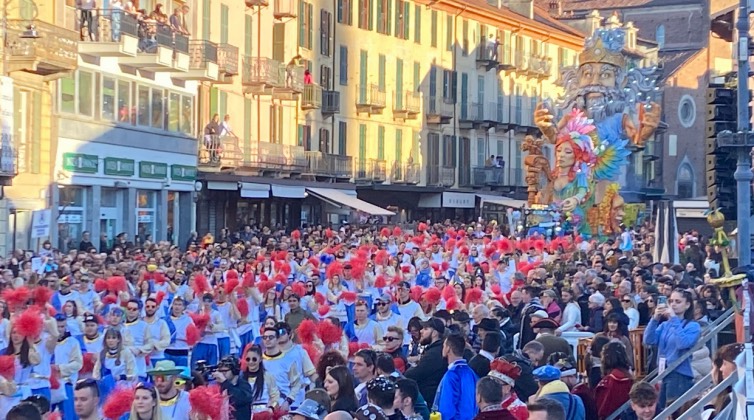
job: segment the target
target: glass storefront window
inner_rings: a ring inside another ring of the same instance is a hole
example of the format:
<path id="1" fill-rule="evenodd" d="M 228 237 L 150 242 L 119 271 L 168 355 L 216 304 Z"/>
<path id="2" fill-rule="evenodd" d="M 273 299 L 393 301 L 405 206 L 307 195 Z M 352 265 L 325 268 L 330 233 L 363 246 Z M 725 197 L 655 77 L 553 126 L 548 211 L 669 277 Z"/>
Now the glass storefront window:
<path id="1" fill-rule="evenodd" d="M 115 111 L 116 91 L 115 87 L 116 83 L 115 79 L 110 77 L 103 77 L 102 82 L 102 101 L 101 118 L 105 120 L 115 120 Z"/>
<path id="2" fill-rule="evenodd" d="M 136 242 L 140 245 L 147 241 L 154 241 L 156 222 L 156 191 L 149 191 L 139 190 L 137 193 L 136 213 L 137 223 Z"/>
<path id="3" fill-rule="evenodd" d="M 118 121 L 126 123 L 129 122 L 133 123 L 132 114 L 130 100 L 131 93 L 130 88 L 130 83 L 126 81 L 118 80 Z"/>
<path id="4" fill-rule="evenodd" d="M 149 87 L 138 85 L 138 109 L 138 116 L 137 120 L 139 125 L 144 126 L 150 126 L 150 117 L 149 113 L 150 109 L 150 91 Z"/>
<path id="5" fill-rule="evenodd" d="M 156 89 L 152 89 L 151 96 L 152 94 L 151 103 L 152 103 L 151 112 L 152 128 L 163 129 L 164 120 L 163 107 L 163 94 L 162 90 Z"/>
<path id="6" fill-rule="evenodd" d="M 93 116 L 94 102 L 93 94 L 94 92 L 94 87 L 93 74 L 89 72 L 81 71 L 79 72 L 78 87 L 79 115 Z"/>
<path id="7" fill-rule="evenodd" d="M 179 131 L 181 127 L 180 126 L 180 118 L 181 96 L 177 93 L 171 92 L 169 95 L 168 125 L 168 130 L 173 131 Z"/>
<path id="8" fill-rule="evenodd" d="M 189 96 L 184 95 L 182 98 L 181 132 L 191 135 L 194 134 L 192 125 L 193 121 L 193 98 Z"/>
<path id="9" fill-rule="evenodd" d="M 76 101 L 76 85 L 75 81 L 74 77 L 65 77 L 61 79 L 60 84 L 60 113 L 75 113 Z"/>
<path id="10" fill-rule="evenodd" d="M 85 199 L 85 189 L 80 187 L 59 186 L 59 192 L 58 209 L 59 215 L 57 220 L 58 238 L 58 249 L 66 252 L 72 249 L 76 249 L 78 243 L 81 239 L 81 235 L 84 229 Z"/>

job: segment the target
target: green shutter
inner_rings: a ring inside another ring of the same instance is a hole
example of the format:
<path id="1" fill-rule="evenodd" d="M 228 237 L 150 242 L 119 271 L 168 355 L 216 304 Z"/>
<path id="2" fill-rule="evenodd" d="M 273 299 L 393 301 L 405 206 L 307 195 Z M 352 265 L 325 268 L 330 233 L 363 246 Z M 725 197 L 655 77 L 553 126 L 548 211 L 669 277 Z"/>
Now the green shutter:
<path id="1" fill-rule="evenodd" d="M 246 56 L 252 56 L 252 17 L 249 15 L 245 15 L 245 39 L 244 52 Z"/>
<path id="2" fill-rule="evenodd" d="M 438 32 L 437 28 L 438 24 L 438 14 L 436 10 L 432 10 L 431 13 L 431 46 L 436 48 L 438 44 L 437 43 L 437 38 Z"/>
<path id="3" fill-rule="evenodd" d="M 227 92 L 223 91 L 219 91 L 218 110 L 219 115 L 220 113 L 221 122 L 224 118 L 224 116 L 228 114 L 227 102 L 228 96 Z"/>
<path id="4" fill-rule="evenodd" d="M 33 95 L 33 107 L 32 114 L 33 118 L 32 127 L 32 134 L 31 141 L 32 141 L 30 153 L 31 157 L 31 165 L 30 172 L 33 174 L 39 174 L 41 171 L 41 140 L 42 130 L 41 126 L 42 122 L 42 93 L 36 90 Z"/>
<path id="5" fill-rule="evenodd" d="M 373 10 L 374 12 L 373 0 L 368 0 L 368 9 L 367 13 L 368 23 L 368 29 L 373 31 L 374 27 L 374 21 Z"/>
<path id="6" fill-rule="evenodd" d="M 414 16 L 415 21 L 414 28 L 415 26 L 414 33 L 414 42 L 421 44 L 421 30 L 422 14 L 421 5 L 416 4 L 414 8 L 415 18 Z"/>
<path id="7" fill-rule="evenodd" d="M 211 9 L 210 0 L 203 0 L 202 7 L 202 39 L 206 40 L 210 40 L 211 15 Z"/>
<path id="8" fill-rule="evenodd" d="M 210 91 L 210 119 L 214 114 L 218 113 L 218 106 L 219 100 L 218 102 L 219 91 L 217 88 L 213 87 Z"/>
<path id="9" fill-rule="evenodd" d="M 313 46 L 313 26 L 314 28 L 313 19 L 313 5 L 311 4 L 307 4 L 308 16 L 308 41 L 307 48 L 312 50 Z"/>
<path id="10" fill-rule="evenodd" d="M 453 27 L 453 18 L 451 15 L 447 15 L 446 18 L 446 44 L 447 42 L 446 49 L 449 51 L 451 51 L 453 47 L 454 40 Z"/>
<path id="11" fill-rule="evenodd" d="M 298 123 L 297 128 L 297 145 L 299 146 L 303 146 L 304 144 L 304 125 Z"/>
<path id="12" fill-rule="evenodd" d="M 221 38 L 220 43 L 228 43 L 229 21 L 229 7 L 223 3 L 221 6 Z"/>
<path id="13" fill-rule="evenodd" d="M 244 98 L 244 116 L 245 114 L 244 123 L 244 159 L 249 162 L 250 159 L 251 144 L 252 116 L 252 100 L 249 98 Z"/>
<path id="14" fill-rule="evenodd" d="M 396 59 L 396 82 L 395 80 L 396 109 L 403 109 L 402 105 L 403 99 L 403 59 Z"/>
<path id="15" fill-rule="evenodd" d="M 420 65 L 420 63 L 418 62 L 414 62 L 413 77 L 413 87 L 414 91 L 419 92 L 421 87 Z"/>
<path id="16" fill-rule="evenodd" d="M 397 128 L 396 131 L 396 135 L 395 140 L 396 138 L 395 147 L 395 161 L 399 163 L 403 161 L 402 154 L 403 156 L 403 145 L 402 132 L 402 128 Z"/>
<path id="17" fill-rule="evenodd" d="M 305 46 L 306 37 L 305 26 L 305 20 L 306 6 L 303 0 L 299 0 L 298 5 L 298 41 L 299 47 Z"/>
<path id="18" fill-rule="evenodd" d="M 366 124 L 360 124 L 359 129 L 359 159 L 362 165 L 366 158 L 367 145 L 366 142 Z"/>
<path id="19" fill-rule="evenodd" d="M 410 8 L 410 4 L 406 1 L 403 5 L 404 9 L 403 14 L 404 12 L 403 21 L 403 39 L 408 40 L 410 36 L 409 37 Z"/>
<path id="20" fill-rule="evenodd" d="M 368 88 L 367 83 L 367 75 L 368 52 L 365 50 L 360 50 L 360 58 L 359 81 L 359 99 L 363 104 L 366 100 L 366 97 Z"/>
<path id="21" fill-rule="evenodd" d="M 377 159 L 380 160 L 385 160 L 384 153 L 385 134 L 385 130 L 384 126 L 379 126 L 378 129 L 378 142 Z"/>
<path id="22" fill-rule="evenodd" d="M 381 33 L 383 32 L 383 28 L 379 25 L 382 25 L 383 20 L 385 11 L 383 9 L 383 4 L 382 0 L 378 0 L 377 3 L 377 8 L 376 12 L 378 25 L 377 31 Z"/>
<path id="23" fill-rule="evenodd" d="M 379 64 L 378 73 L 378 83 L 380 91 L 384 92 L 386 84 L 386 74 L 385 76 L 386 68 L 386 56 L 380 53 L 379 58 L 378 66 Z"/>
<path id="24" fill-rule="evenodd" d="M 391 32 L 391 25 L 392 5 L 392 1 L 390 0 L 384 0 L 386 1 L 387 9 L 385 12 L 385 34 L 390 36 Z"/>

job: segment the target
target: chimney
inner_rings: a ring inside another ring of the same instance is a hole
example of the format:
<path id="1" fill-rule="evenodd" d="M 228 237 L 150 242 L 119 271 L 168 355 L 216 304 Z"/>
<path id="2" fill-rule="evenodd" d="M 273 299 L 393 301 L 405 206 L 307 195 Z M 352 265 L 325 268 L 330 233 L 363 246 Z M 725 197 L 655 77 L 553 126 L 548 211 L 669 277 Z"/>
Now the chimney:
<path id="1" fill-rule="evenodd" d="M 562 0 L 550 0 L 549 7 L 549 14 L 553 17 L 558 17 L 562 15 Z"/>
<path id="2" fill-rule="evenodd" d="M 533 0 L 504 0 L 503 3 L 511 10 L 530 19 L 534 19 L 534 7 Z"/>

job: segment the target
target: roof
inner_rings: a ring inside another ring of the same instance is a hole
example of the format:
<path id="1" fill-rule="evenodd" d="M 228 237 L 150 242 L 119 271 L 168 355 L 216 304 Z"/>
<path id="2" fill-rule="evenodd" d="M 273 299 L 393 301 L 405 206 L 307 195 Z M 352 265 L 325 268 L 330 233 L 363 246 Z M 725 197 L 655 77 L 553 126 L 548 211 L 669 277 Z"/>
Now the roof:
<path id="1" fill-rule="evenodd" d="M 571 11 L 581 11 L 622 9 L 648 7 L 659 7 L 685 5 L 699 3 L 699 0 L 607 0 L 562 0 L 562 9 L 564 12 Z M 548 11 L 550 0 L 535 0 L 535 3 L 543 7 Z"/>
<path id="2" fill-rule="evenodd" d="M 587 36 L 584 33 L 566 24 L 561 22 L 557 19 L 553 17 L 549 14 L 548 10 L 538 5 L 534 5 L 534 20 L 554 28 L 577 36 L 583 37 Z"/>
<path id="3" fill-rule="evenodd" d="M 701 52 L 700 48 L 691 50 L 660 51 L 658 54 L 659 62 L 663 68 L 663 78 L 667 78 L 674 74 L 680 68 L 697 54 Z"/>

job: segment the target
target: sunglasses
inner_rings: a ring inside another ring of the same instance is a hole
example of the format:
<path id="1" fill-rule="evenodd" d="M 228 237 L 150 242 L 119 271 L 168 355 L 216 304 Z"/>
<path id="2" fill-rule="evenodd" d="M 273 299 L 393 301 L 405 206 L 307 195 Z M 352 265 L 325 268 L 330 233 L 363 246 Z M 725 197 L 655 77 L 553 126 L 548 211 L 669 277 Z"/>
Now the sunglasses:
<path id="1" fill-rule="evenodd" d="M 257 357 L 248 357 L 244 360 L 246 360 L 246 362 L 255 363 L 259 361 L 259 358 Z"/>
<path id="2" fill-rule="evenodd" d="M 137 307 L 128 307 L 127 310 L 132 311 L 138 311 L 139 308 Z"/>
<path id="3" fill-rule="evenodd" d="M 399 340 L 399 338 L 395 337 L 385 336 L 387 337 L 383 337 L 383 340 L 387 342 L 391 342 Z"/>
<path id="4" fill-rule="evenodd" d="M 266 340 L 273 340 L 277 338 L 276 336 L 266 335 L 261 337 L 263 338 L 261 339 Z"/>
<path id="5" fill-rule="evenodd" d="M 621 302 L 627 303 L 631 303 L 631 300 L 627 299 L 625 299 Z"/>
<path id="6" fill-rule="evenodd" d="M 387 303 L 383 302 L 378 302 L 377 301 L 376 306 L 387 306 Z"/>

